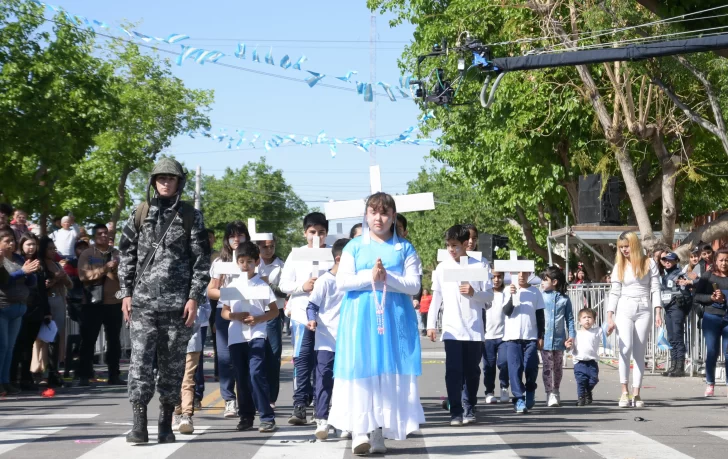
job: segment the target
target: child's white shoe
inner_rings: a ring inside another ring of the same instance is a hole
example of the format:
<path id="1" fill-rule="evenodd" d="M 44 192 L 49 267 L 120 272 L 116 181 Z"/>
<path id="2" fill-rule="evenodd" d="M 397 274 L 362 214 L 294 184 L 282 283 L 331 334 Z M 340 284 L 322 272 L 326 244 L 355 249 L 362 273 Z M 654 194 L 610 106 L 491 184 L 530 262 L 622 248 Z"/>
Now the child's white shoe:
<path id="1" fill-rule="evenodd" d="M 350 439 L 352 438 L 352 434 L 351 431 L 345 430 L 341 430 L 338 432 L 339 438 L 344 439 Z"/>
<path id="2" fill-rule="evenodd" d="M 550 407 L 558 407 L 560 406 L 560 402 L 558 393 L 553 392 L 548 394 L 547 401 L 548 399 L 547 406 Z"/>
<path id="3" fill-rule="evenodd" d="M 371 447 L 369 437 L 365 434 L 358 434 L 353 438 L 352 445 L 352 453 L 356 455 L 365 455 L 369 452 Z"/>
<path id="4" fill-rule="evenodd" d="M 492 393 L 487 393 L 485 397 L 485 404 L 493 404 L 497 403 L 497 400 L 494 394 Z"/>
<path id="5" fill-rule="evenodd" d="M 371 446 L 369 452 L 373 454 L 385 454 L 387 451 L 384 440 L 382 429 L 375 429 L 370 435 L 370 442 Z"/>
<path id="6" fill-rule="evenodd" d="M 186 434 L 188 435 L 194 433 L 194 425 L 191 417 L 183 414 L 180 418 L 178 429 L 181 434 Z"/>
<path id="7" fill-rule="evenodd" d="M 328 421 L 321 419 L 317 421 L 317 426 L 315 431 L 315 435 L 317 439 L 321 440 L 325 440 L 328 438 L 329 428 Z"/>
<path id="8" fill-rule="evenodd" d="M 507 403 L 511 401 L 511 400 L 508 388 L 501 387 L 500 402 L 503 403 Z"/>

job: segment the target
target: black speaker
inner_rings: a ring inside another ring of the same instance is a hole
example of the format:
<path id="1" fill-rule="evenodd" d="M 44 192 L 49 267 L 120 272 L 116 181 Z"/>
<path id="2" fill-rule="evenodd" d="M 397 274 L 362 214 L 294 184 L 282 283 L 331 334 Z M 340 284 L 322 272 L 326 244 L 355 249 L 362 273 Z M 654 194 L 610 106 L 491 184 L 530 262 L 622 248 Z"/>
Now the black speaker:
<path id="1" fill-rule="evenodd" d="M 619 212 L 619 183 L 617 177 L 609 177 L 603 195 L 602 192 L 602 180 L 601 175 L 593 174 L 595 175 L 579 176 L 578 214 L 579 224 L 611 225 L 617 225 L 621 224 Z"/>
<path id="2" fill-rule="evenodd" d="M 495 252 L 497 247 L 499 249 L 508 247 L 508 237 L 484 233 L 480 233 L 478 239 L 478 244 L 479 250 L 482 254 L 491 264 L 495 258 Z"/>

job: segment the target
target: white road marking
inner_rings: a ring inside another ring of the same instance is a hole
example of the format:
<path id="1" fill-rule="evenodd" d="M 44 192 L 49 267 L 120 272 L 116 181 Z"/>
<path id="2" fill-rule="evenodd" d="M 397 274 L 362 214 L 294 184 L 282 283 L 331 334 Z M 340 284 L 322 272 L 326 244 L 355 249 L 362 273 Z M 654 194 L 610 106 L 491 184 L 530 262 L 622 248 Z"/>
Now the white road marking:
<path id="1" fill-rule="evenodd" d="M 20 429 L 0 429 L 0 455 L 20 447 L 28 443 L 56 433 L 65 428 L 66 427 L 41 427 L 37 428 L 28 427 Z"/>
<path id="2" fill-rule="evenodd" d="M 149 444 L 135 445 L 126 442 L 125 434 L 122 436 L 114 438 L 96 447 L 79 457 L 79 459 L 97 459 L 101 458 L 108 459 L 116 458 L 121 459 L 165 459 L 209 428 L 209 426 L 195 426 L 195 433 L 191 435 L 182 435 L 175 431 L 176 443 L 157 444 L 157 427 L 149 427 Z"/>
<path id="3" fill-rule="evenodd" d="M 334 436 L 334 429 L 330 430 L 330 440 L 324 441 L 317 440 L 313 442 L 309 441 L 315 439 L 314 434 L 315 427 L 312 426 L 306 430 L 285 427 L 277 431 L 265 441 L 264 445 L 259 448 L 252 459 L 282 459 L 289 458 L 302 459 L 343 459 L 350 441 L 340 439 Z"/>
<path id="4" fill-rule="evenodd" d="M 479 425 L 457 428 L 452 427 L 438 428 L 426 428 L 422 429 L 425 445 L 430 459 L 437 459 L 452 458 L 457 456 L 478 457 L 484 457 L 490 459 L 515 459 L 520 458 L 493 429 L 484 428 Z"/>
<path id="5" fill-rule="evenodd" d="M 632 431 L 603 430 L 599 431 L 567 432 L 567 433 L 598 454 L 607 459 L 627 458 L 634 459 L 691 459 L 691 456 L 686 455 L 657 441 Z"/>

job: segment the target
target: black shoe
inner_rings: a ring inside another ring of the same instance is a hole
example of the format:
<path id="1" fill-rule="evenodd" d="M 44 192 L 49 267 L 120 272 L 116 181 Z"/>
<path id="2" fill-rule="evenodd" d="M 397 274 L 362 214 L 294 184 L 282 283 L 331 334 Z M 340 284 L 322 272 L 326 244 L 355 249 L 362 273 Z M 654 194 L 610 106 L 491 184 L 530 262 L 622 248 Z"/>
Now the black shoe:
<path id="1" fill-rule="evenodd" d="M 162 404 L 160 407 L 160 411 L 158 423 L 158 444 L 167 443 L 174 443 L 176 439 L 172 429 L 172 424 L 174 413 L 174 406 L 170 404 Z"/>
<path id="2" fill-rule="evenodd" d="M 12 384 L 4 384 L 4 389 L 5 387 L 6 394 L 11 396 L 20 394 L 21 393 L 21 389 Z"/>
<path id="3" fill-rule="evenodd" d="M 588 406 L 589 405 L 593 403 L 593 400 L 592 391 L 588 391 L 585 397 L 585 402 Z"/>
<path id="4" fill-rule="evenodd" d="M 585 397 L 579 397 L 576 403 L 576 406 L 584 406 L 587 404 L 586 399 Z"/>
<path id="5" fill-rule="evenodd" d="M 133 414 L 134 418 L 132 431 L 127 434 L 126 439 L 127 443 L 148 443 L 147 416 L 147 406 L 140 403 L 135 403 L 132 405 L 133 409 Z"/>
<path id="6" fill-rule="evenodd" d="M 288 423 L 292 425 L 305 425 L 307 422 L 307 416 L 306 407 L 302 405 L 294 405 L 294 411 L 291 417 L 289 418 Z"/>
<path id="7" fill-rule="evenodd" d="M 109 377 L 107 384 L 111 386 L 128 386 L 128 381 L 124 380 L 119 376 Z"/>
<path id="8" fill-rule="evenodd" d="M 89 378 L 83 378 L 83 377 L 79 379 L 78 387 L 90 387 L 91 385 Z"/>
<path id="9" fill-rule="evenodd" d="M 236 429 L 238 431 L 245 431 L 251 429 L 254 425 L 254 419 L 252 418 L 241 418 L 239 423 L 237 424 Z"/>
<path id="10" fill-rule="evenodd" d="M 261 422 L 259 428 L 259 432 L 262 433 L 266 433 L 273 432 L 276 430 L 276 426 L 275 421 L 271 421 L 273 422 Z"/>
<path id="11" fill-rule="evenodd" d="M 677 362 L 676 360 L 672 360 L 670 365 L 668 369 L 662 373 L 662 376 L 667 377 L 673 376 L 672 375 L 672 373 L 676 370 Z"/>
<path id="12" fill-rule="evenodd" d="M 193 402 L 193 408 L 196 412 L 197 411 L 202 409 L 201 400 L 202 399 L 196 398 L 195 398 Z"/>
<path id="13" fill-rule="evenodd" d="M 684 362 L 680 362 L 675 365 L 675 367 L 672 372 L 667 376 L 669 377 L 682 377 L 686 376 L 686 373 L 684 367 Z"/>

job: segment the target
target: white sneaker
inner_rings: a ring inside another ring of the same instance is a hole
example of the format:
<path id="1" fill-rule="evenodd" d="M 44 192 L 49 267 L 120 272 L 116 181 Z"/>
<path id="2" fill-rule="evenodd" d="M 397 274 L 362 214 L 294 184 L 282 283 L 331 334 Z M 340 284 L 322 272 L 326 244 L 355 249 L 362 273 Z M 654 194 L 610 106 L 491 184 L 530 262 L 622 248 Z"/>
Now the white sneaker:
<path id="1" fill-rule="evenodd" d="M 194 433 L 194 426 L 191 417 L 183 414 L 180 418 L 179 425 L 179 432 L 182 434 L 190 434 Z"/>
<path id="2" fill-rule="evenodd" d="M 635 395 L 634 397 L 633 395 L 633 407 L 636 408 L 644 408 L 645 404 L 644 403 L 639 395 Z"/>
<path id="3" fill-rule="evenodd" d="M 321 440 L 325 440 L 328 438 L 329 428 L 328 421 L 322 419 L 317 421 L 317 426 L 315 431 L 315 435 L 317 439 Z"/>
<path id="4" fill-rule="evenodd" d="M 558 407 L 560 406 L 560 402 L 558 394 L 553 392 L 548 394 L 547 401 L 548 399 L 547 406 L 550 407 Z"/>
<path id="5" fill-rule="evenodd" d="M 352 438 L 352 434 L 351 431 L 344 430 L 340 430 L 342 431 L 339 431 L 339 438 L 344 439 L 350 439 Z"/>
<path id="6" fill-rule="evenodd" d="M 502 403 L 507 403 L 511 401 L 511 399 L 508 388 L 502 388 L 504 387 L 501 388 L 500 401 Z"/>
<path id="7" fill-rule="evenodd" d="M 370 435 L 370 442 L 371 446 L 369 452 L 373 454 L 385 454 L 387 451 L 384 440 L 382 429 L 375 429 Z"/>
<path id="8" fill-rule="evenodd" d="M 179 415 L 175 414 L 173 417 L 172 430 L 174 431 L 178 431 L 181 419 L 181 415 Z"/>
<path id="9" fill-rule="evenodd" d="M 625 408 L 630 407 L 631 403 L 631 401 L 628 393 L 622 393 L 622 394 L 619 400 L 619 404 L 618 404 L 620 408 Z"/>
<path id="10" fill-rule="evenodd" d="M 236 418 L 238 417 L 237 410 L 237 404 L 235 400 L 230 400 L 225 402 L 225 409 L 223 414 L 224 418 Z"/>
<path id="11" fill-rule="evenodd" d="M 485 404 L 494 404 L 498 401 L 493 393 L 487 393 L 485 397 Z"/>
<path id="12" fill-rule="evenodd" d="M 352 453 L 355 455 L 365 455 L 369 452 L 371 447 L 369 437 L 365 434 L 360 434 L 355 437 L 352 442 Z"/>

